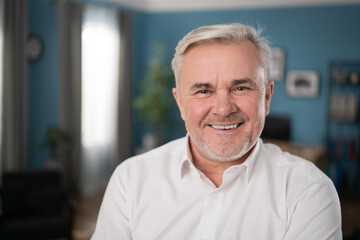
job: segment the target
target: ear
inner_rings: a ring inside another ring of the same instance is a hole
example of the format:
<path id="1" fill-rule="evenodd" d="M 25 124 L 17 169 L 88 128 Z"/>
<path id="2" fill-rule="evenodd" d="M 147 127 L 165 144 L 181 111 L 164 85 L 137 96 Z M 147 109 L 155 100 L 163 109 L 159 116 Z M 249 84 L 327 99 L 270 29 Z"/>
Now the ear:
<path id="1" fill-rule="evenodd" d="M 181 98 L 180 93 L 177 89 L 178 88 L 173 88 L 172 91 L 173 95 L 175 99 L 181 115 L 181 117 L 184 121 L 185 120 L 184 115 L 183 107 Z"/>
<path id="2" fill-rule="evenodd" d="M 271 99 L 273 94 L 274 85 L 273 81 L 268 81 L 267 85 L 266 83 L 265 101 L 265 115 L 267 116 L 269 114 L 270 108 Z"/>

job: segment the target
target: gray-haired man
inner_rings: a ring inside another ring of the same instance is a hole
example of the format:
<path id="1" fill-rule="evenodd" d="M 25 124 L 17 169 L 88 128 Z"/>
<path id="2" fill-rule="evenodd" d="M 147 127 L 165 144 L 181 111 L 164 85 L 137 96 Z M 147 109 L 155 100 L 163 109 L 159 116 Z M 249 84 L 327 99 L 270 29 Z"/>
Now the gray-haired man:
<path id="1" fill-rule="evenodd" d="M 98 221 L 92 239 L 102 240 L 107 239 L 210 239 L 214 240 L 233 239 L 285 239 L 289 240 L 328 239 L 341 239 L 341 217 L 339 200 L 331 180 L 310 162 L 282 151 L 275 145 L 263 143 L 259 137 L 264 126 L 265 118 L 268 114 L 274 85 L 268 80 L 270 51 L 267 43 L 254 28 L 240 24 L 204 26 L 191 32 L 179 42 L 172 64 L 176 79 L 176 86 L 173 93 L 188 133 L 186 137 L 179 139 L 146 153 L 129 159 L 118 166 L 109 182 L 99 214 Z"/>

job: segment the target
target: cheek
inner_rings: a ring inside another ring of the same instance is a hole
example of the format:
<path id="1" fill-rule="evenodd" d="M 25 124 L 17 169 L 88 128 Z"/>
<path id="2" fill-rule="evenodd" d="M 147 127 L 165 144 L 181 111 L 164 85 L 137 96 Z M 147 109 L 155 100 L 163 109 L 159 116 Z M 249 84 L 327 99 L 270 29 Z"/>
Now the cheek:
<path id="1" fill-rule="evenodd" d="M 195 99 L 187 101 L 186 103 L 185 110 L 185 121 L 191 121 L 191 123 L 195 123 L 199 125 L 200 125 L 202 121 L 207 115 L 209 111 L 210 107 L 206 102 L 206 101 Z"/>
<path id="2" fill-rule="evenodd" d="M 265 104 L 263 99 L 260 98 L 262 97 L 257 96 L 255 97 L 250 97 L 241 101 L 240 102 L 239 107 L 244 114 L 251 120 L 258 120 L 259 118 L 261 119 L 265 117 Z"/>

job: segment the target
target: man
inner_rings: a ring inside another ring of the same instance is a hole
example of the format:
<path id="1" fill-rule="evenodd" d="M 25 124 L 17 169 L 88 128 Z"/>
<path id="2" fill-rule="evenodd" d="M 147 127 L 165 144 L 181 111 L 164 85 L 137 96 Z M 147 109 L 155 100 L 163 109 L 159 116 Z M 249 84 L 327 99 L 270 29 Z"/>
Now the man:
<path id="1" fill-rule="evenodd" d="M 273 144 L 264 144 L 259 137 L 264 126 L 265 116 L 269 114 L 270 103 L 273 92 L 273 82 L 268 80 L 270 51 L 266 40 L 260 37 L 260 33 L 251 27 L 239 24 L 204 26 L 191 32 L 179 42 L 172 64 L 176 80 L 176 88 L 172 91 L 189 134 L 184 138 L 176 140 L 142 155 L 136 156 L 122 163 L 115 171 L 108 185 L 100 211 L 97 224 L 92 239 L 167 239 L 212 239 L 216 240 L 231 239 L 244 239 L 248 240 L 269 239 L 303 240 L 316 239 L 342 239 L 340 206 L 337 194 L 330 179 L 310 162 L 284 152 Z"/>

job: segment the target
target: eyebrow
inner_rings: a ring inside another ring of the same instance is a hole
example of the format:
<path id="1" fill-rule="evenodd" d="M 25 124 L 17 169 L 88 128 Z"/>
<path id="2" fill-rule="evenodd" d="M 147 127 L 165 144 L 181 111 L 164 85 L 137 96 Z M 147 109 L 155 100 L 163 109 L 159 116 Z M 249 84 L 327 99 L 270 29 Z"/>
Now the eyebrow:
<path id="1" fill-rule="evenodd" d="M 250 85 L 255 87 L 257 84 L 252 80 L 248 78 L 243 78 L 245 79 L 236 79 L 232 81 L 231 85 L 234 86 L 244 84 L 250 84 Z"/>
<path id="2" fill-rule="evenodd" d="M 255 82 L 249 78 L 245 78 L 243 79 L 238 79 L 232 80 L 231 84 L 231 88 L 232 87 L 243 84 L 249 84 L 254 87 L 258 85 Z M 215 87 L 210 83 L 205 82 L 203 83 L 197 83 L 193 84 L 190 88 L 190 91 L 194 91 L 200 89 L 212 89 Z"/>
<path id="3" fill-rule="evenodd" d="M 196 83 L 192 85 L 190 89 L 190 91 L 194 91 L 195 90 L 204 88 L 209 89 L 214 88 L 212 84 L 210 83 Z"/>

